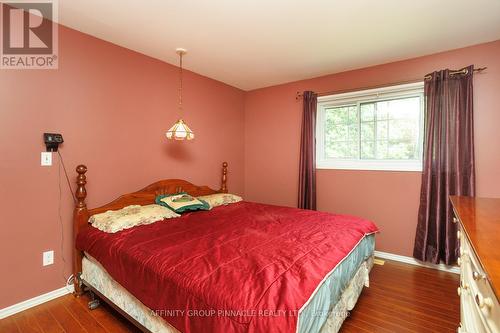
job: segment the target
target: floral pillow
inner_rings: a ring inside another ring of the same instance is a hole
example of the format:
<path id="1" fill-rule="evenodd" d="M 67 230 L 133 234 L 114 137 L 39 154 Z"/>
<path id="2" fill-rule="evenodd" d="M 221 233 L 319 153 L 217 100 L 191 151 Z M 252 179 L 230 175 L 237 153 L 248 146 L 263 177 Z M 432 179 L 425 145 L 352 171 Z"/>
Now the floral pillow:
<path id="1" fill-rule="evenodd" d="M 89 220 L 90 224 L 100 230 L 109 233 L 113 233 L 136 226 L 141 225 L 150 224 L 162 220 L 181 216 L 167 208 L 156 204 L 142 206 L 138 205 L 131 205 L 118 210 L 110 210 L 103 213 L 92 215 Z"/>
<path id="2" fill-rule="evenodd" d="M 239 202 L 243 200 L 242 197 L 233 194 L 223 193 L 219 193 L 215 194 L 202 196 L 197 197 L 197 198 L 206 202 L 210 205 L 211 209 L 212 208 L 223 205 L 227 205 L 233 203 Z"/>
<path id="3" fill-rule="evenodd" d="M 210 205 L 206 202 L 193 197 L 185 192 L 180 192 L 180 193 L 165 195 L 158 195 L 155 200 L 157 204 L 167 207 L 177 213 L 182 213 L 186 211 L 205 210 L 210 210 Z"/>

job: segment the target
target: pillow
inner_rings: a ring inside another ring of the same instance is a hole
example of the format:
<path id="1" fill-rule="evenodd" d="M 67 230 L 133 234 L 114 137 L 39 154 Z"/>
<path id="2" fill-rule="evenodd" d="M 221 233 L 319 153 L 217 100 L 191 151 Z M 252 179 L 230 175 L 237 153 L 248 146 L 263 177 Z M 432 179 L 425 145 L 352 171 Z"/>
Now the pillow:
<path id="1" fill-rule="evenodd" d="M 181 216 L 169 209 L 157 204 L 144 205 L 146 206 L 135 205 L 131 205 L 118 210 L 110 210 L 103 213 L 92 215 L 89 220 L 90 224 L 100 230 L 109 233 L 113 233 L 136 226 L 141 225 L 150 224 L 157 221 Z"/>
<path id="2" fill-rule="evenodd" d="M 210 205 L 206 202 L 193 197 L 185 192 L 181 192 L 173 194 L 165 195 L 158 195 L 155 200 L 157 204 L 167 207 L 177 213 L 181 213 L 186 211 L 205 210 L 210 210 Z"/>
<path id="3" fill-rule="evenodd" d="M 233 194 L 223 193 L 216 193 L 218 194 L 214 194 L 196 197 L 200 200 L 206 201 L 210 206 L 212 208 L 223 205 L 227 205 L 233 203 L 239 202 L 243 200 L 241 197 Z"/>

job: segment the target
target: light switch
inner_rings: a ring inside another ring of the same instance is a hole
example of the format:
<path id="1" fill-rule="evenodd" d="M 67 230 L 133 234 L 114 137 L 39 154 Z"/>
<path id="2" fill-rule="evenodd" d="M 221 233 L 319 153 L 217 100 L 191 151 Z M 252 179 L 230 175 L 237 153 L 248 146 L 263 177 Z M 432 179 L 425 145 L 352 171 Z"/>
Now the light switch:
<path id="1" fill-rule="evenodd" d="M 54 262 L 54 251 L 50 250 L 52 251 L 49 251 L 43 252 L 43 266 L 52 265 Z"/>
<path id="2" fill-rule="evenodd" d="M 52 164 L 52 152 L 42 152 L 41 155 L 41 166 L 51 166 Z"/>

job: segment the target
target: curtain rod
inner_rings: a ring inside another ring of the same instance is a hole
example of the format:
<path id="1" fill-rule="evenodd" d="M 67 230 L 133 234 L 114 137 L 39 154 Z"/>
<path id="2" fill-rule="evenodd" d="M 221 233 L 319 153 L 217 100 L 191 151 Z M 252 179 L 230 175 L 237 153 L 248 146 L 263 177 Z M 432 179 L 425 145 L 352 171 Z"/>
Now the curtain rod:
<path id="1" fill-rule="evenodd" d="M 337 90 L 325 92 L 320 92 L 316 94 L 319 96 L 326 96 L 335 94 L 351 92 L 361 90 L 373 89 L 386 87 L 396 85 L 413 83 L 420 82 L 424 80 L 428 80 L 432 78 L 432 74 L 426 74 L 423 78 L 397 82 L 394 82 L 386 84 L 354 88 L 341 90 Z M 450 75 L 454 75 L 461 74 L 465 75 L 469 73 L 467 67 L 462 69 L 453 71 L 450 71 Z M 296 100 L 301 99 L 303 94 L 302 92 L 296 92 Z M 488 68 L 486 67 L 481 67 L 479 68 L 473 70 L 479 73 Z"/>
<path id="2" fill-rule="evenodd" d="M 449 71 L 450 75 L 455 75 L 460 74 L 467 75 L 468 73 L 468 68 L 461 68 L 463 69 L 453 71 Z M 488 68 L 486 67 L 481 67 L 473 70 L 474 73 L 478 72 L 482 72 L 484 70 Z M 432 74 L 428 74 L 424 76 L 425 81 L 426 80 L 428 80 L 432 78 Z"/>

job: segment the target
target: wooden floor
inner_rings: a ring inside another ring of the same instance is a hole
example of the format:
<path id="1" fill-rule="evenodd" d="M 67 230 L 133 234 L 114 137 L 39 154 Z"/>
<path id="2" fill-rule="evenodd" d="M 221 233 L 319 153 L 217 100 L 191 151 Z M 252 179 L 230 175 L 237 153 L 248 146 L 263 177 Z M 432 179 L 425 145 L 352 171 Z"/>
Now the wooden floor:
<path id="1" fill-rule="evenodd" d="M 456 292 L 459 284 L 459 275 L 395 262 L 386 261 L 384 266 L 375 265 L 370 275 L 370 287 L 364 289 L 355 307 L 343 325 L 341 333 L 388 332 L 443 332 L 456 332 L 460 320 L 459 297 Z"/>
<path id="2" fill-rule="evenodd" d="M 370 276 L 370 288 L 365 288 L 355 308 L 343 326 L 341 333 L 385 332 L 440 332 L 438 333 L 455 332 L 459 322 L 459 300 L 456 291 L 459 281 L 458 275 L 394 262 L 387 261 L 383 266 L 375 265 Z M 92 312 L 87 307 L 88 298 L 84 296 L 79 298 L 67 295 L 4 319 L 0 321 L 0 333 L 19 333 L 86 332 L 90 333 L 109 332 L 140 332 L 105 304 Z"/>

